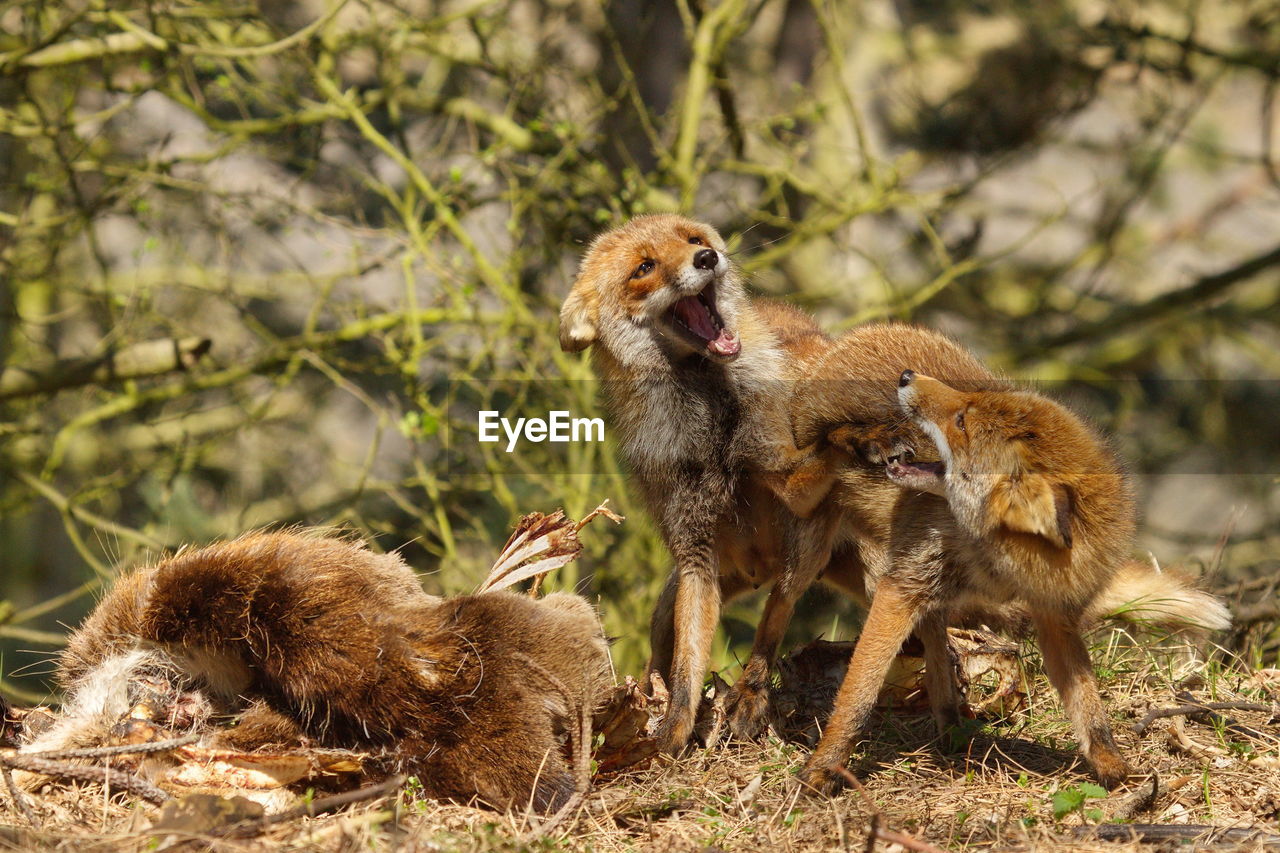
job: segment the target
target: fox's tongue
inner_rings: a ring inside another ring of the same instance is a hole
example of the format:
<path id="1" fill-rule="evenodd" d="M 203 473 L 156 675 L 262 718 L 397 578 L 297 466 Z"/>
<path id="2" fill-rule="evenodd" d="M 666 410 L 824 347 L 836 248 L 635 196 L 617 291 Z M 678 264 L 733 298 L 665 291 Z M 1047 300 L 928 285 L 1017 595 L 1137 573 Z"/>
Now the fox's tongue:
<path id="1" fill-rule="evenodd" d="M 683 322 L 686 327 L 699 336 L 710 342 L 716 339 L 720 333 L 716 328 L 708 309 L 698 296 L 690 296 L 677 301 L 673 307 L 678 318 Z"/>
<path id="2" fill-rule="evenodd" d="M 719 328 L 708 307 L 699 296 L 690 296 L 677 301 L 673 306 L 673 314 L 681 322 L 693 333 L 707 342 L 707 348 L 719 356 L 734 356 L 740 351 L 740 343 L 734 334 L 727 329 Z"/>

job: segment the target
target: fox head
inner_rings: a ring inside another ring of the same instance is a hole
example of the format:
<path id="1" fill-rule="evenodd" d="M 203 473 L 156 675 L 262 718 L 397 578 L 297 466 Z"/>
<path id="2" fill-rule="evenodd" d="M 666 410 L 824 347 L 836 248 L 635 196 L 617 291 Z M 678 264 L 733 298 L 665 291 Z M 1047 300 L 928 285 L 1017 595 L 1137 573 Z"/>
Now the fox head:
<path id="1" fill-rule="evenodd" d="M 1025 391 L 998 391 L 960 392 L 936 379 L 906 369 L 900 377 L 898 392 L 900 407 L 933 439 L 942 458 L 942 485 L 955 519 L 973 534 L 984 535 L 1000 528 L 1036 536 L 1061 549 L 1073 548 L 1073 527 L 1081 521 L 1081 499 L 1105 487 L 1121 495 L 1125 488 L 1117 465 L 1088 427 L 1064 407 L 1036 393 Z"/>
<path id="2" fill-rule="evenodd" d="M 741 352 L 736 322 L 747 295 L 726 254 L 724 239 L 710 226 L 675 215 L 656 215 L 637 218 L 596 238 L 585 253 L 578 276 L 560 312 L 560 345 L 570 353 L 598 343 L 623 363 L 656 363 L 656 358 L 679 358 L 696 355 L 720 362 L 732 361 Z"/>

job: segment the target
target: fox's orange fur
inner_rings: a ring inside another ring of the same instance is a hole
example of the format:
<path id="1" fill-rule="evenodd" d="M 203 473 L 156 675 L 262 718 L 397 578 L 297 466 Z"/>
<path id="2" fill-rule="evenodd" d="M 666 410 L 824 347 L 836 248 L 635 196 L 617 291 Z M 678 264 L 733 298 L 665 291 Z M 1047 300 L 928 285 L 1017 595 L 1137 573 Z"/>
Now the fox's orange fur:
<path id="1" fill-rule="evenodd" d="M 885 475 L 884 463 L 903 454 L 937 456 L 924 433 L 900 413 L 894 389 L 904 361 L 926 365 L 954 381 L 972 386 L 999 382 L 975 357 L 943 335 L 902 324 L 872 324 L 852 330 L 834 341 L 810 339 L 799 366 L 783 424 L 770 421 L 771 429 L 794 432 L 793 447 L 814 448 L 833 443 L 847 451 L 837 468 L 823 468 L 831 454 L 814 452 L 790 470 L 764 476 L 791 510 L 785 568 L 770 595 L 747 664 L 729 702 L 729 726 L 740 737 L 751 737 L 761 729 L 767 705 L 767 688 L 770 668 L 799 597 L 834 564 L 844 566 L 844 574 L 862 580 L 849 591 L 863 604 L 889 567 L 891 535 L 899 515 L 917 504 L 942 506 L 941 500 L 932 496 L 908 495 Z"/>
<path id="2" fill-rule="evenodd" d="M 1205 628 L 1224 628 L 1229 618 L 1220 602 L 1173 577 L 1145 571 L 1127 560 L 1134 528 L 1134 502 L 1124 472 L 1104 441 L 1066 408 L 1038 394 L 1020 390 L 958 390 L 937 379 L 907 369 L 900 377 L 899 406 L 932 440 L 942 460 L 941 470 L 900 458 L 889 461 L 888 473 L 912 487 L 895 506 L 888 565 L 872 579 L 876 584 L 871 609 L 822 740 L 805 767 L 803 780 L 818 788 L 831 788 L 871 710 L 893 656 L 902 642 L 914 629 L 925 643 L 927 668 L 945 671 L 945 628 L 966 613 L 1008 609 L 1028 617 L 1038 636 L 1047 670 L 1098 780 L 1110 787 L 1124 780 L 1131 768 L 1117 749 L 1095 683 L 1081 630 L 1114 606 L 1118 597 L 1132 593 L 1176 599 L 1175 618 Z M 940 727 L 955 721 L 958 698 L 949 680 L 936 673 L 929 680 L 930 698 Z M 933 480 L 942 497 L 919 491 Z"/>

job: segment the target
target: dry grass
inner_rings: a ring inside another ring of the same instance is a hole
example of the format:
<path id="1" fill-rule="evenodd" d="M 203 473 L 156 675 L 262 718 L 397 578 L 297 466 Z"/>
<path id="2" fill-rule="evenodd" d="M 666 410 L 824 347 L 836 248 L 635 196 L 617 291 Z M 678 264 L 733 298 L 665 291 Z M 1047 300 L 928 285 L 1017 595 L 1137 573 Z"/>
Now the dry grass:
<path id="1" fill-rule="evenodd" d="M 975 721 L 972 730 L 945 740 L 933 737 L 931 719 L 919 714 L 879 713 L 852 766 L 868 797 L 851 790 L 833 799 L 806 797 L 798 791 L 793 778 L 807 755 L 807 747 L 771 739 L 764 743 L 723 745 L 598 781 L 584 809 L 549 836 L 538 836 L 539 819 L 417 799 L 411 781 L 401 793 L 327 816 L 290 821 L 246 839 L 154 834 L 149 828 L 156 810 L 138 801 L 104 797 L 101 787 L 49 786 L 31 798 L 42 827 L 31 829 L 13 809 L 0 833 L 0 845 L 17 849 L 80 851 L 182 849 L 235 850 L 504 850 L 508 849 L 701 850 L 868 849 L 868 829 L 877 810 L 880 827 L 904 832 L 922 843 L 950 849 L 1124 850 L 1139 846 L 1076 839 L 1080 826 L 1113 819 L 1143 786 L 1140 778 L 1105 797 L 1059 819 L 1054 816 L 1054 794 L 1089 782 L 1055 698 L 1039 670 L 1035 649 L 1027 646 L 1023 659 L 1031 699 L 1027 708 L 1006 721 Z M 1253 672 L 1235 659 L 1199 662 L 1182 650 L 1133 641 L 1118 633 L 1102 632 L 1094 653 L 1121 747 L 1139 768 L 1158 772 L 1162 788 L 1151 808 L 1132 817 L 1133 822 L 1268 829 L 1280 811 L 1279 732 L 1269 712 L 1223 711 L 1251 731 L 1237 731 L 1210 720 L 1182 716 L 1155 720 L 1141 737 L 1132 728 L 1151 709 L 1180 705 L 1176 694 L 1187 689 L 1200 701 L 1245 700 L 1271 706 L 1269 671 Z M 1258 849 L 1257 841 L 1219 844 L 1215 849 Z"/>

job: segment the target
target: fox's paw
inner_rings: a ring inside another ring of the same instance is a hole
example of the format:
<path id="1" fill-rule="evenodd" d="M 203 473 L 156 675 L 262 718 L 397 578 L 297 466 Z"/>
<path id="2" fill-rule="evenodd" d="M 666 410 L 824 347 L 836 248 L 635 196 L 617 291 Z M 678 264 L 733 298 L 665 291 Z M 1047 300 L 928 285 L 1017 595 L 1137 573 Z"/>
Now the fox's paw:
<path id="1" fill-rule="evenodd" d="M 913 445 L 902 437 L 893 435 L 885 435 L 869 441 L 865 442 L 861 448 L 861 454 L 870 463 L 876 465 L 885 465 L 897 461 L 909 462 L 915 458 L 915 449 Z"/>
<path id="2" fill-rule="evenodd" d="M 673 707 L 659 726 L 654 736 L 660 752 L 673 756 L 678 756 L 684 752 L 688 746 L 693 733 L 693 723 Z"/>
<path id="3" fill-rule="evenodd" d="M 767 689 L 763 687 L 752 687 L 745 684 L 741 680 L 734 687 L 726 699 L 726 711 L 729 728 L 735 738 L 748 741 L 756 739 L 765 728 L 768 708 L 768 700 Z"/>
<path id="4" fill-rule="evenodd" d="M 816 762 L 812 758 L 799 773 L 797 777 L 802 793 L 812 796 L 833 796 L 846 786 L 844 775 L 841 771 L 843 767 L 832 766 Z"/>
<path id="5" fill-rule="evenodd" d="M 1109 790 L 1117 787 L 1124 783 L 1134 772 L 1133 768 L 1119 752 L 1113 749 L 1104 747 L 1096 747 L 1090 752 L 1088 759 L 1091 765 L 1095 776 L 1101 785 Z"/>
<path id="6" fill-rule="evenodd" d="M 961 727 L 964 713 L 960 706 L 948 704 L 942 707 L 933 709 L 933 714 L 936 730 L 939 736 L 946 740 L 957 728 Z M 965 702 L 965 710 L 970 710 L 970 720 L 972 717 L 972 712 Z"/>
<path id="7" fill-rule="evenodd" d="M 829 445 L 841 450 L 853 458 L 860 459 L 873 466 L 885 465 L 892 460 L 909 460 L 914 458 L 914 448 L 906 435 L 900 431 L 881 425 L 866 425 L 847 423 L 832 428 L 826 432 L 826 440 Z"/>
<path id="8" fill-rule="evenodd" d="M 846 453 L 851 456 L 858 456 L 863 430 L 852 424 L 841 424 L 829 430 L 825 437 L 827 444 Z"/>

